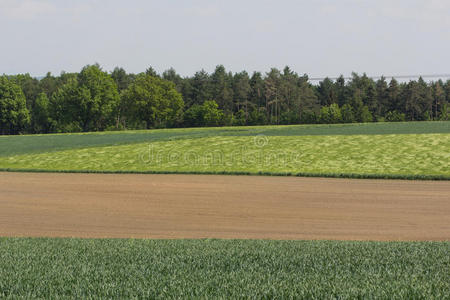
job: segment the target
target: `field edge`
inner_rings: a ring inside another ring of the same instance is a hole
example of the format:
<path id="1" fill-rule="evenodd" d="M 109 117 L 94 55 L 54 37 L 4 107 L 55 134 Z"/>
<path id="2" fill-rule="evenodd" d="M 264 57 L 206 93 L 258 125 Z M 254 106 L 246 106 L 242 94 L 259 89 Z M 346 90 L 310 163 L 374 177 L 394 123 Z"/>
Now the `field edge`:
<path id="1" fill-rule="evenodd" d="M 450 175 L 434 175 L 412 174 L 370 174 L 348 173 L 313 173 L 301 172 L 297 173 L 287 172 L 254 172 L 232 171 L 220 171 L 216 172 L 202 171 L 154 171 L 150 170 L 146 171 L 122 170 L 62 170 L 40 169 L 28 169 L 0 168 L 0 172 L 23 173 L 64 173 L 87 174 L 168 174 L 173 175 L 177 174 L 190 175 L 230 175 L 253 176 L 268 176 L 291 177 L 305 177 L 328 178 L 366 179 L 381 179 L 404 180 L 418 180 L 441 181 L 450 181 Z"/>

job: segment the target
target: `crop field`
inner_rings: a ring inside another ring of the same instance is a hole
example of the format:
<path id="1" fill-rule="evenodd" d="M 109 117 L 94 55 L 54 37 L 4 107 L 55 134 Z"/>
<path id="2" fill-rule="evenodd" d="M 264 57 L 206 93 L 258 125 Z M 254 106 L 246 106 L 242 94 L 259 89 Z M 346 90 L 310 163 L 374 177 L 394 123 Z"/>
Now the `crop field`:
<path id="1" fill-rule="evenodd" d="M 403 241 L 420 240 L 426 241 L 433 240 L 440 241 L 450 239 L 449 223 L 450 205 L 448 198 L 450 191 L 450 181 L 373 180 L 361 179 L 249 176 L 133 174 L 5 173 L 0 173 L 0 236 L 19 237 L 142 238 L 225 238 L 297 240 L 301 239 Z"/>
<path id="2" fill-rule="evenodd" d="M 388 123 L 175 129 L 71 134 L 0 136 L 0 298 L 285 298 L 316 299 L 331 298 L 448 299 L 450 288 L 450 209 L 450 122 L 410 122 L 406 123 Z M 170 173 L 165 175 L 137 174 L 73 174 L 69 173 Z M 293 176 L 369 178 L 374 179 L 302 178 Z M 219 175 L 294 175 L 290 177 L 246 176 L 223 176 Z M 433 179 L 442 181 L 384 180 L 382 179 Z"/>
<path id="3" fill-rule="evenodd" d="M 76 134 L 0 137 L 0 168 L 4 170 L 102 172 L 245 174 L 324 176 L 422 179 L 450 179 L 450 122 L 417 122 L 415 123 L 385 123 L 330 125 L 315 125 L 185 129 Z"/>
<path id="4" fill-rule="evenodd" d="M 211 298 L 302 298 L 306 299 L 335 298 L 446 299 L 450 288 L 449 255 L 450 244 L 446 242 L 391 242 L 273 241 L 239 240 L 145 240 L 124 239 L 120 240 L 43 239 L 0 238 L 0 297 L 53 298 L 190 298 L 194 297 Z"/>

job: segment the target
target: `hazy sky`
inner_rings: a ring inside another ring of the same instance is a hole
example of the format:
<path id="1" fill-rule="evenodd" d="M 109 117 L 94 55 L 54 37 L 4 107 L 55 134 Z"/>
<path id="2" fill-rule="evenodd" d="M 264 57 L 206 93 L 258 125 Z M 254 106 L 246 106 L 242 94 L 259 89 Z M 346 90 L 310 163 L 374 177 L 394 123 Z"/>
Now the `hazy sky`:
<path id="1" fill-rule="evenodd" d="M 130 72 L 142 72 L 150 65 L 160 72 L 173 66 L 181 75 L 190 75 L 203 68 L 210 73 L 220 63 L 233 72 L 244 70 L 251 71 L 268 71 L 271 66 L 281 68 L 287 65 L 300 74 L 306 73 L 313 77 L 347 75 L 352 71 L 365 72 L 369 75 L 431 74 L 450 73 L 450 1 L 380 0 L 299 1 L 231 0 L 225 1 L 205 0 L 187 1 L 175 0 L 158 1 L 148 0 L 0 0 L 0 73 L 14 74 L 28 72 L 35 76 L 44 75 L 48 71 L 58 74 L 62 71 L 79 71 L 84 65 L 98 62 L 106 70 L 111 70 L 116 66 L 121 66 Z"/>

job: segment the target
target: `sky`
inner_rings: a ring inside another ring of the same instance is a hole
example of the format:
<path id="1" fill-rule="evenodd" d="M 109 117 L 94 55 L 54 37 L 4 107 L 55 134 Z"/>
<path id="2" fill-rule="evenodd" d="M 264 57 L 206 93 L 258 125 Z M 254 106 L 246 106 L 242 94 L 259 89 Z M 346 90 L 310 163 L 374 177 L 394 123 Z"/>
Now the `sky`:
<path id="1" fill-rule="evenodd" d="M 145 71 L 150 65 L 159 72 L 172 67 L 183 76 L 190 76 L 202 69 L 211 72 L 221 63 L 228 71 L 239 72 L 243 70 L 267 72 L 272 67 L 282 68 L 287 65 L 300 74 L 306 73 L 311 77 L 349 75 L 352 71 L 360 73 L 365 72 L 370 76 L 387 75 L 450 74 L 450 0 L 379 0 L 375 1 L 351 0 L 311 0 L 307 1 L 231 0 L 226 1 L 208 0 L 126 0 L 0 0 L 0 74 L 29 73 L 34 76 L 43 76 L 49 71 L 58 75 L 61 71 L 76 72 L 88 64 L 99 63 L 105 71 L 111 71 L 117 65 L 133 73 Z"/>

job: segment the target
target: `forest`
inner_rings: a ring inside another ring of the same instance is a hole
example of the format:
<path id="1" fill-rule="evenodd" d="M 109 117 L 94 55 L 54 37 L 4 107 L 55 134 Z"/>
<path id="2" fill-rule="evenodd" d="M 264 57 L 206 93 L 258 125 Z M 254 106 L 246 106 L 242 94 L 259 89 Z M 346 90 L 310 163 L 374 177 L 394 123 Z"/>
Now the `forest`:
<path id="1" fill-rule="evenodd" d="M 203 70 L 190 77 L 182 77 L 172 68 L 159 74 L 151 67 L 139 74 L 128 73 L 122 68 L 117 67 L 111 72 L 104 71 L 98 64 L 85 66 L 79 73 L 65 73 L 55 76 L 50 73 L 39 79 L 26 74 L 0 76 L 0 135 L 32 134 L 183 127 L 297 124 L 328 124 L 337 123 L 448 120 L 450 113 L 450 80 L 427 82 L 421 78 L 404 82 L 382 77 L 377 80 L 354 73 L 349 80 L 342 76 L 336 79 L 327 78 L 313 85 L 306 74 L 299 75 L 288 67 L 281 70 L 274 68 L 265 73 L 244 71 L 237 73 L 228 72 L 221 64 L 210 74 Z"/>

